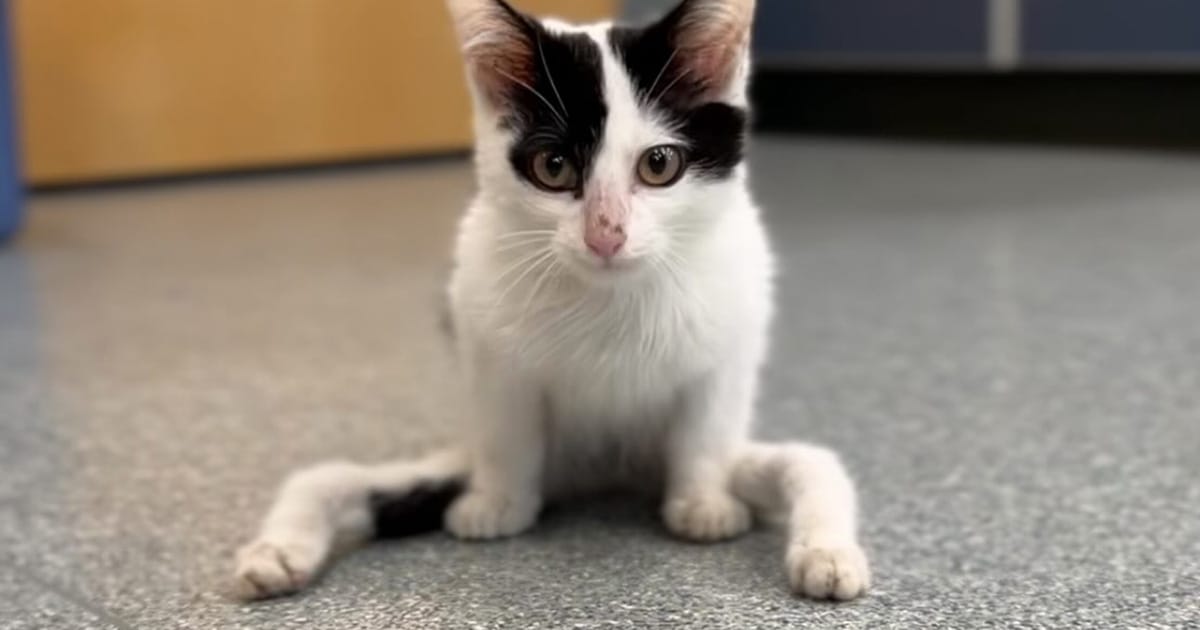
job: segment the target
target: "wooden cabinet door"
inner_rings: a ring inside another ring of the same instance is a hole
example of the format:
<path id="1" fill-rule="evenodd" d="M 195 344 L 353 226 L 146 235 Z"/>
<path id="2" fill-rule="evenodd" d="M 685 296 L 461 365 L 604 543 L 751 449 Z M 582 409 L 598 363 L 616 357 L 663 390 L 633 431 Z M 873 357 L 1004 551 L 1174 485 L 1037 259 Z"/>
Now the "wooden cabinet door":
<path id="1" fill-rule="evenodd" d="M 461 149 L 469 145 L 469 108 L 460 62 L 443 0 L 13 0 L 25 173 L 31 184 L 56 184 L 405 155 Z M 613 15 L 617 0 L 517 0 L 514 4 L 537 14 L 552 13 L 568 19 L 592 20 Z"/>

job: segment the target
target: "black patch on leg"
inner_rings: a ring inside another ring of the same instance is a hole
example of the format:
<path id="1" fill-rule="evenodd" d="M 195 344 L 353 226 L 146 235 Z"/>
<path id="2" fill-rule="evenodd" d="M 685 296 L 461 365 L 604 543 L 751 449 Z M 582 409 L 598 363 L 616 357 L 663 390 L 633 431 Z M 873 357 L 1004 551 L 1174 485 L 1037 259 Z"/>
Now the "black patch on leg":
<path id="1" fill-rule="evenodd" d="M 524 179 L 530 180 L 529 168 L 534 155 L 543 150 L 552 150 L 569 158 L 580 175 L 578 188 L 572 193 L 580 197 L 595 155 L 601 144 L 608 111 L 603 88 L 603 74 L 600 49 L 594 40 L 580 33 L 561 34 L 551 33 L 533 19 L 520 15 L 520 25 L 533 48 L 533 78 L 528 87 L 519 86 L 513 91 L 508 114 L 502 118 L 501 125 L 514 131 L 517 138 L 509 152 L 509 159 L 515 171 Z"/>
<path id="2" fill-rule="evenodd" d="M 373 492 L 369 497 L 369 507 L 373 515 L 376 539 L 386 539 L 407 537 L 441 529 L 444 515 L 451 502 L 464 491 L 465 485 L 461 480 L 439 480 L 419 483 L 407 492 L 394 493 Z"/>
<path id="3" fill-rule="evenodd" d="M 719 102 L 705 101 L 702 97 L 708 87 L 704 77 L 699 77 L 685 69 L 674 44 L 676 31 L 689 3 L 683 3 L 659 22 L 643 28 L 614 27 L 609 34 L 610 45 L 628 72 L 642 105 L 664 116 L 687 140 L 689 147 L 689 168 L 698 176 L 709 179 L 727 179 L 743 158 L 748 115 L 745 109 Z"/>

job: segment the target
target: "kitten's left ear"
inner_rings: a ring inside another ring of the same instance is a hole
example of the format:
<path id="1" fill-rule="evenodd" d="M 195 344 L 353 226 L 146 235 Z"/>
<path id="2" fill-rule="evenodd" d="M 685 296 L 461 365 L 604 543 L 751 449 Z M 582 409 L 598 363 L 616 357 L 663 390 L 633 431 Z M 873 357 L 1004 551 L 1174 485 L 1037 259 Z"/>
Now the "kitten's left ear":
<path id="1" fill-rule="evenodd" d="M 491 105 L 498 108 L 503 107 L 509 99 L 513 90 L 522 82 L 531 84 L 534 79 L 534 35 L 529 20 L 503 0 L 447 0 L 447 5 L 455 25 L 470 80 L 480 95 Z"/>
<path id="2" fill-rule="evenodd" d="M 692 84 L 692 96 L 700 100 L 720 100 L 731 93 L 743 91 L 756 4 L 755 0 L 684 0 L 679 6 L 665 17 L 657 27 L 668 30 L 674 57 L 672 70 L 682 79 Z"/>

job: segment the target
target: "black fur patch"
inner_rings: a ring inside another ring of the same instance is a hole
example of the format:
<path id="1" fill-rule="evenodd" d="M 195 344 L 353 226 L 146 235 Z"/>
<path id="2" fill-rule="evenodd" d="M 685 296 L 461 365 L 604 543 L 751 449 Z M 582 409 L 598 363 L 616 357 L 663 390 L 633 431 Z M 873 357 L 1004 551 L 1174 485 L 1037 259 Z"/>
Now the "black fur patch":
<path id="1" fill-rule="evenodd" d="M 464 491 L 464 483 L 458 480 L 443 481 L 422 483 L 402 494 L 372 493 L 369 498 L 370 509 L 373 515 L 376 538 L 385 539 L 406 537 L 438 530 L 442 527 L 444 514 L 452 501 Z"/>
<path id="2" fill-rule="evenodd" d="M 514 169 L 527 180 L 529 165 L 534 155 L 543 150 L 553 150 L 569 158 L 580 175 L 574 195 L 581 196 L 595 154 L 601 143 L 608 110 L 604 96 L 600 49 L 593 40 L 582 34 L 553 34 L 534 20 L 515 13 L 515 17 L 533 48 L 533 79 L 528 88 L 519 87 L 512 94 L 511 112 L 502 121 L 502 125 L 515 131 L 518 138 L 510 150 L 509 159 Z"/>
<path id="3" fill-rule="evenodd" d="M 689 2 L 684 2 L 660 21 L 644 28 L 614 27 L 609 37 L 612 48 L 629 73 L 642 102 L 666 116 L 687 140 L 691 148 L 689 166 L 698 176 L 714 179 L 726 179 L 743 159 L 748 115 L 744 109 L 718 102 L 702 102 L 706 78 L 695 76 L 684 69 L 677 54 L 674 43 L 679 25 L 689 8 Z"/>
<path id="4" fill-rule="evenodd" d="M 718 180 L 728 178 L 736 166 L 743 161 L 747 116 L 743 109 L 720 103 L 708 103 L 693 109 L 672 113 L 680 123 L 681 133 L 686 137 L 691 148 L 689 152 L 689 165 L 699 176 Z"/>

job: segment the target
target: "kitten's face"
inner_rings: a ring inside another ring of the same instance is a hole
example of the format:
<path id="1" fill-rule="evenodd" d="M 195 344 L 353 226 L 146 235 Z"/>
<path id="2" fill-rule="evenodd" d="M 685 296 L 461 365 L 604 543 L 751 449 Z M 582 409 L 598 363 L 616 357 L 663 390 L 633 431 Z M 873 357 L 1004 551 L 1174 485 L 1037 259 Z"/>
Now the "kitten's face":
<path id="1" fill-rule="evenodd" d="M 476 105 L 477 159 L 482 189 L 506 211 L 512 211 L 520 230 L 549 238 L 557 258 L 584 277 L 604 277 L 656 261 L 670 264 L 674 253 L 718 216 L 739 172 L 746 121 L 745 100 L 747 54 L 754 0 L 686 0 L 660 22 L 644 28 L 615 27 L 605 24 L 579 28 L 552 21 L 538 22 L 517 12 L 501 0 L 448 0 L 460 33 Z"/>

